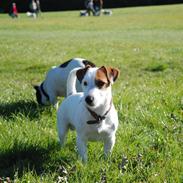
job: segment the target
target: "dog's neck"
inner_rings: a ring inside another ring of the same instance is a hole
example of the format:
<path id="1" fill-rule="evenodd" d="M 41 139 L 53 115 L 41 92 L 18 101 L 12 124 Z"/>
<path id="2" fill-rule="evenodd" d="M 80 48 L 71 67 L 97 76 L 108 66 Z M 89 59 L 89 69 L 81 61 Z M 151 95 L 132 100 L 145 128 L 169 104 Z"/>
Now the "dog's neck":
<path id="1" fill-rule="evenodd" d="M 105 105 L 105 112 L 101 113 L 99 113 L 99 109 L 100 109 L 99 107 L 98 110 L 92 111 L 94 110 L 92 110 L 87 107 L 88 110 L 90 114 L 94 119 L 95 120 L 91 120 L 87 121 L 87 124 L 92 124 L 90 125 L 94 124 L 98 124 L 104 120 L 105 120 L 107 116 L 111 109 L 112 105 L 112 98 L 110 101 L 109 107 L 108 105 Z M 106 107 L 108 106 L 108 108 Z"/>
<path id="2" fill-rule="evenodd" d="M 42 82 L 40 86 L 41 93 L 48 99 L 46 100 L 49 100 L 49 96 L 45 90 L 43 84 L 44 86 L 44 82 Z"/>

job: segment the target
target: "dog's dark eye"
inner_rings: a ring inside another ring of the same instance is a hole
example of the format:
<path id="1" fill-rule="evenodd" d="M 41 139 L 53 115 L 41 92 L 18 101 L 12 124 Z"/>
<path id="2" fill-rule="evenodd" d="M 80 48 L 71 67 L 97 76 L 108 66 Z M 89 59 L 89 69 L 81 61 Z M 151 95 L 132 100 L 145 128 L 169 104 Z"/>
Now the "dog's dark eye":
<path id="1" fill-rule="evenodd" d="M 106 83 L 100 80 L 96 80 L 96 86 L 99 88 L 103 88 L 104 87 Z"/>
<path id="2" fill-rule="evenodd" d="M 88 85 L 86 81 L 83 82 L 84 86 L 87 86 Z"/>

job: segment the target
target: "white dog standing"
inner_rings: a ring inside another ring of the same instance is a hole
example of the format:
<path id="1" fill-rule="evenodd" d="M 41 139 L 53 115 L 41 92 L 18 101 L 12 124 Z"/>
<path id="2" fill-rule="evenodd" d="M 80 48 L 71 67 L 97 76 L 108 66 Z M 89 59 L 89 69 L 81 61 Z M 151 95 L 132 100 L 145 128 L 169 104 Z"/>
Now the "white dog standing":
<path id="1" fill-rule="evenodd" d="M 49 105 L 51 104 L 56 106 L 56 109 L 58 104 L 57 101 L 57 96 L 64 97 L 66 96 L 66 85 L 68 76 L 71 70 L 72 70 L 75 68 L 84 68 L 88 65 L 92 66 L 93 68 L 95 65 L 93 63 L 85 59 L 79 58 L 74 58 L 64 63 L 57 67 L 52 67 L 48 72 L 44 81 L 38 86 L 39 85 L 34 85 L 34 89 L 36 90 L 36 98 L 38 103 L 42 105 Z M 79 81 L 77 83 L 77 90 L 80 91 L 81 91 L 81 87 Z"/>
<path id="2" fill-rule="evenodd" d="M 68 78 L 67 85 L 67 93 L 68 97 L 64 99 L 62 103 L 57 112 L 57 123 L 58 133 L 61 145 L 63 145 L 65 137 L 69 128 L 71 129 L 75 129 L 77 133 L 77 147 L 79 154 L 84 162 L 88 161 L 87 160 L 87 141 L 102 141 L 104 144 L 104 152 L 106 155 L 110 153 L 115 143 L 115 134 L 118 127 L 118 116 L 112 101 L 112 94 L 111 85 L 115 82 L 119 75 L 119 70 L 114 68 L 108 67 L 92 68 L 88 66 L 88 67 L 81 69 L 74 69 L 70 74 Z M 76 92 L 76 77 L 81 83 L 83 92 Z"/>

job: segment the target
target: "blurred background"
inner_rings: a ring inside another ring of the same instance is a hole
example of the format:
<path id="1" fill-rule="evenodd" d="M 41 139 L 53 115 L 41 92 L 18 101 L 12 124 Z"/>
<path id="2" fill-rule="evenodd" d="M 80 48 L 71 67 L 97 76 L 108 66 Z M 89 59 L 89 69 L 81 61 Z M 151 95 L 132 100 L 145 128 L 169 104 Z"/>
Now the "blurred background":
<path id="1" fill-rule="evenodd" d="M 157 5 L 170 4 L 183 3 L 183 0 L 104 0 L 104 8 L 114 8 L 121 7 L 140 6 Z M 84 9 L 84 0 L 40 0 L 41 7 L 42 11 L 52 11 L 71 10 L 77 10 Z M 8 13 L 11 6 L 14 1 L 17 5 L 19 13 L 20 12 L 26 12 L 29 8 L 30 0 L 0 0 L 0 12 L 2 13 Z"/>

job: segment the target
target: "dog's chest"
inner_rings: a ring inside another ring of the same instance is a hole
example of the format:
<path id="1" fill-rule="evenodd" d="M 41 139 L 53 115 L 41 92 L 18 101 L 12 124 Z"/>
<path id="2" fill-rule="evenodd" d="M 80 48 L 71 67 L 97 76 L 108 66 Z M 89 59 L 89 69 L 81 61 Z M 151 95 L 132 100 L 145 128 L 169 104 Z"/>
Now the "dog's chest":
<path id="1" fill-rule="evenodd" d="M 86 135 L 88 139 L 88 140 L 93 141 L 102 141 L 107 137 L 111 135 L 111 132 L 112 134 L 115 130 L 115 126 L 112 122 L 112 124 L 108 123 L 105 122 L 107 121 L 103 121 L 98 124 L 91 124 L 87 125 Z"/>

